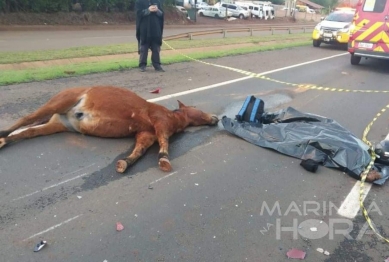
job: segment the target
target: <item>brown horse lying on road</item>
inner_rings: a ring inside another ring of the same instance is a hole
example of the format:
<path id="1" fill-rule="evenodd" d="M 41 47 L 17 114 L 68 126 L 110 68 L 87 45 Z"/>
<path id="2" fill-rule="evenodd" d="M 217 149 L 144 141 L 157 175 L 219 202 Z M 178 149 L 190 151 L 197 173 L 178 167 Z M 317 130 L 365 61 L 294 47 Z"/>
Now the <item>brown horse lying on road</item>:
<path id="1" fill-rule="evenodd" d="M 179 109 L 171 111 L 160 105 L 148 102 L 134 93 L 126 89 L 112 86 L 100 86 L 98 87 L 81 87 L 68 89 L 61 92 L 52 98 L 44 105 L 33 113 L 20 119 L 8 129 L 0 131 L 0 148 L 10 143 L 25 139 L 68 131 L 81 133 L 87 135 L 110 138 L 117 138 L 135 136 L 136 140 L 135 147 L 131 154 L 124 159 L 117 161 L 116 171 L 122 173 L 139 159 L 151 145 L 158 141 L 160 147 L 159 154 L 159 166 L 161 170 L 168 171 L 172 169 L 168 157 L 168 151 L 169 137 L 175 133 L 183 131 L 188 126 L 215 125 L 219 122 L 216 115 L 208 114 L 192 107 L 186 106 L 178 100 Z M 11 133 L 26 125 L 27 128 L 18 133 Z"/>

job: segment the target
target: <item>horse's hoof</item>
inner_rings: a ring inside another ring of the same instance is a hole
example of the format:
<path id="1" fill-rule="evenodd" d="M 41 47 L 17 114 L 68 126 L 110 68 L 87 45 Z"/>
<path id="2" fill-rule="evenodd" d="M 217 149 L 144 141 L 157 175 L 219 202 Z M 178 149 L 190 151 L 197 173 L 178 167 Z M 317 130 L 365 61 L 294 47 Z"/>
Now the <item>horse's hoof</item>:
<path id="1" fill-rule="evenodd" d="M 6 143 L 5 138 L 0 138 L 0 147 L 1 149 L 4 145 L 5 146 Z"/>
<path id="2" fill-rule="evenodd" d="M 124 173 L 126 170 L 128 166 L 127 162 L 124 160 L 118 160 L 116 164 L 116 171 L 119 173 Z"/>
<path id="3" fill-rule="evenodd" d="M 11 132 L 7 131 L 0 131 L 0 138 L 4 138 L 8 136 Z"/>
<path id="4" fill-rule="evenodd" d="M 217 125 L 219 121 L 218 117 L 215 115 L 214 114 L 211 118 L 211 124 L 209 125 Z"/>
<path id="5" fill-rule="evenodd" d="M 170 172 L 172 169 L 170 162 L 167 158 L 160 158 L 159 161 L 159 166 L 162 171 L 166 172 Z"/>

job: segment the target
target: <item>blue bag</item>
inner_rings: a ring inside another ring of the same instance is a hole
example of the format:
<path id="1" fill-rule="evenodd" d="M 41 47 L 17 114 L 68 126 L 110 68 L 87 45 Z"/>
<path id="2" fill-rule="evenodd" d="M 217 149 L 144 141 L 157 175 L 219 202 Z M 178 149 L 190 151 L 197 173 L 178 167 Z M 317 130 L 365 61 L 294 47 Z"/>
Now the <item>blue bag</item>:
<path id="1" fill-rule="evenodd" d="M 239 122 L 243 122 L 260 123 L 262 122 L 262 116 L 264 113 L 264 101 L 253 96 L 248 96 L 239 112 L 236 116 L 236 120 Z"/>

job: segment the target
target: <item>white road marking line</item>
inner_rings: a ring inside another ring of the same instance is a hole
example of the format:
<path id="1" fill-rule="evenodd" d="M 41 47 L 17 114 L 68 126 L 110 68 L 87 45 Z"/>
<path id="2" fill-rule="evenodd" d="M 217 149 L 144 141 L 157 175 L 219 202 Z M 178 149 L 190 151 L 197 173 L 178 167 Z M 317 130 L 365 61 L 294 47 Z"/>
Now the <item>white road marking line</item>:
<path id="1" fill-rule="evenodd" d="M 64 175 L 63 177 L 67 176 L 68 175 L 73 174 L 88 168 L 93 166 L 96 164 L 94 163 L 91 164 L 87 166 L 71 172 Z"/>
<path id="2" fill-rule="evenodd" d="M 352 219 L 356 216 L 360 209 L 359 195 L 360 189 L 360 181 L 357 181 L 356 183 L 338 210 L 338 215 L 340 215 L 344 217 Z M 364 186 L 364 193 L 363 200 L 365 199 L 369 192 L 373 184 L 369 183 L 365 183 Z M 385 139 L 385 140 L 389 140 L 389 134 L 388 134 Z"/>
<path id="3" fill-rule="evenodd" d="M 58 183 L 42 189 L 16 198 L 11 200 L 11 202 L 26 198 L 27 197 L 31 196 L 49 189 L 65 183 L 69 182 L 73 180 L 84 176 L 88 174 L 86 173 L 83 174 Z M 94 163 L 85 167 L 71 172 L 64 175 L 63 177 L 66 177 L 67 175 L 76 173 L 82 170 L 86 169 L 95 165 L 95 163 Z"/>
<path id="4" fill-rule="evenodd" d="M 53 226 L 45 230 L 35 234 L 23 240 L 24 241 L 26 241 L 30 239 L 43 234 L 55 229 L 56 228 L 57 228 L 72 221 L 73 220 L 77 219 L 79 217 L 83 215 L 81 214 L 79 215 L 78 215 L 63 222 Z"/>
<path id="5" fill-rule="evenodd" d="M 338 210 L 337 214 L 347 218 L 352 219 L 356 216 L 360 209 L 359 195 L 360 187 L 360 181 L 357 181 Z M 365 183 L 364 186 L 364 194 L 363 199 L 365 199 L 373 184 L 369 183 Z"/>
<path id="6" fill-rule="evenodd" d="M 253 78 L 252 76 L 246 76 L 248 77 L 244 77 L 232 80 L 219 83 L 194 89 L 173 94 L 147 100 L 147 101 L 152 102 L 160 101 L 168 99 L 185 95 L 211 89 L 225 85 Z M 269 74 L 294 68 L 297 67 L 306 65 L 326 60 L 334 58 L 348 54 L 349 53 L 343 53 L 341 54 L 335 55 L 302 63 L 297 64 L 272 70 L 260 73 L 257 74 L 261 76 Z"/>
<path id="7" fill-rule="evenodd" d="M 198 88 L 181 92 L 176 93 L 174 94 L 162 96 L 160 97 L 147 100 L 149 102 L 155 102 L 164 100 L 172 98 L 190 94 L 218 87 L 245 80 L 252 78 L 254 78 L 252 76 L 249 76 L 245 77 L 232 80 L 219 83 L 211 85 Z"/>
<path id="8" fill-rule="evenodd" d="M 82 177 L 88 175 L 88 173 L 85 173 L 78 176 L 68 179 L 44 188 L 42 189 L 29 194 L 27 194 L 23 196 L 13 199 L 11 202 L 26 198 L 27 197 L 31 196 L 40 192 L 46 191 L 47 190 L 69 182 Z"/>
<path id="9" fill-rule="evenodd" d="M 175 172 L 169 174 L 154 181 L 150 183 L 150 185 L 154 184 L 160 181 L 173 175 L 177 173 L 179 171 L 175 171 Z"/>

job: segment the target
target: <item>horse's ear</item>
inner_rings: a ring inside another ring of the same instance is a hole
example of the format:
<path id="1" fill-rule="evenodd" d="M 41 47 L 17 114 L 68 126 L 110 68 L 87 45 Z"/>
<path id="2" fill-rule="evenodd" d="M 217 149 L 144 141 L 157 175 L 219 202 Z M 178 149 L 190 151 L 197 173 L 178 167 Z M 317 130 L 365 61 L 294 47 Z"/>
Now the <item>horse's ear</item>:
<path id="1" fill-rule="evenodd" d="M 182 108 L 186 107 L 181 101 L 177 100 L 178 104 L 179 104 L 179 108 Z"/>

